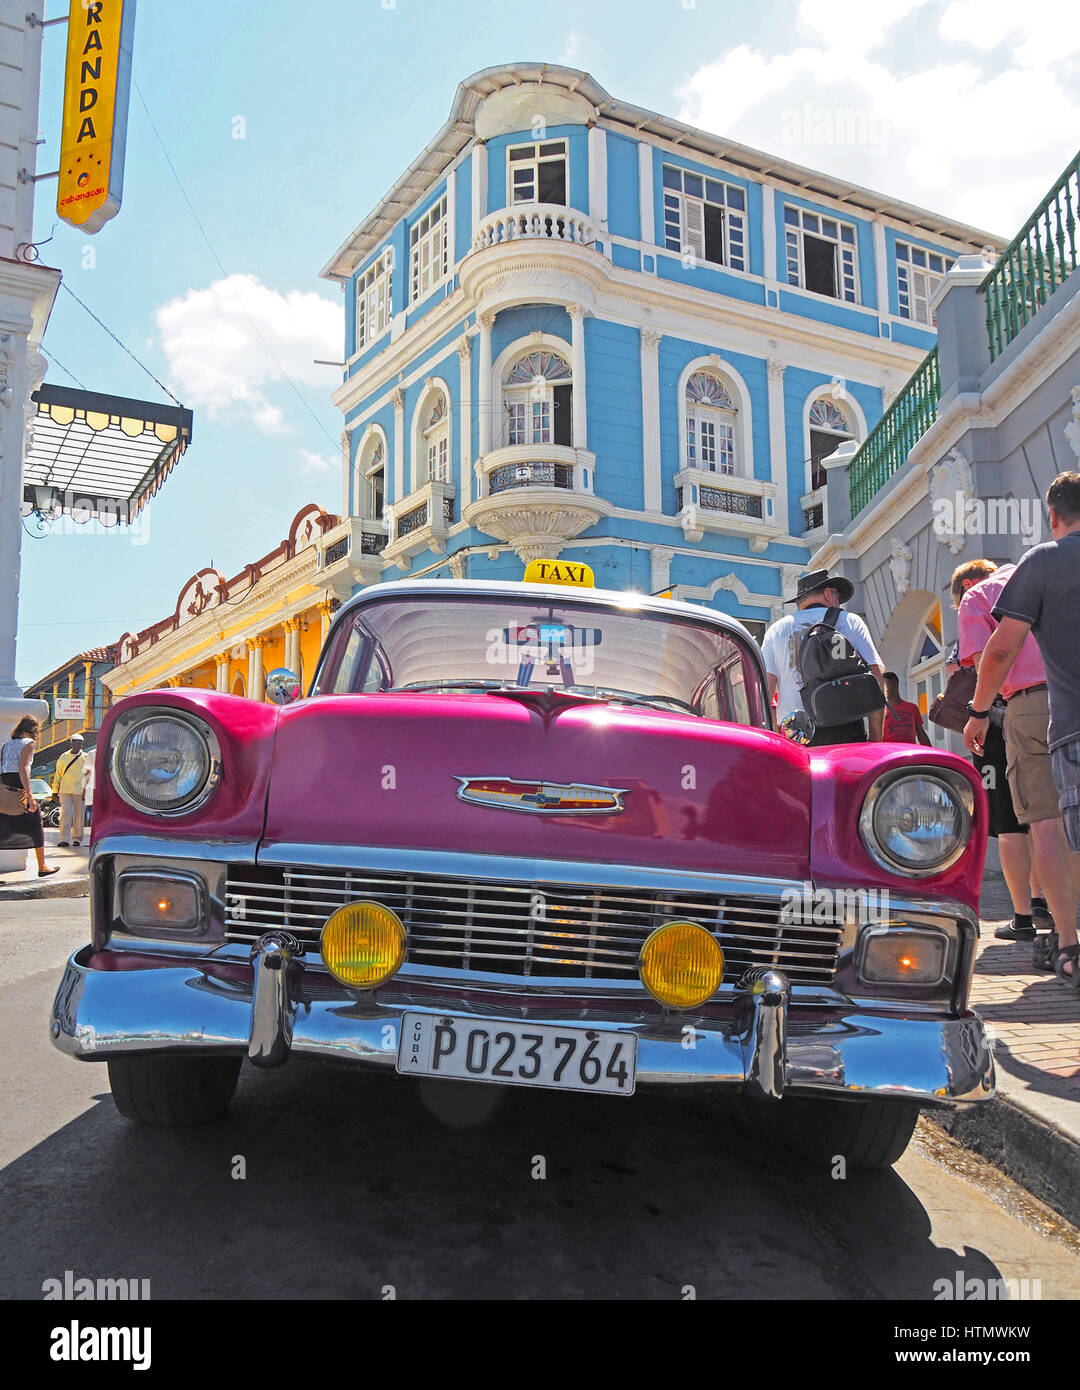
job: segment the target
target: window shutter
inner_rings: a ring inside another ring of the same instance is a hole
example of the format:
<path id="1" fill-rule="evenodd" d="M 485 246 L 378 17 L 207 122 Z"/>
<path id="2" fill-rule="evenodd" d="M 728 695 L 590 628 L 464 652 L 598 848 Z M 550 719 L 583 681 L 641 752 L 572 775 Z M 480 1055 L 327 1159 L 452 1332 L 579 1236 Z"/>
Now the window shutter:
<path id="1" fill-rule="evenodd" d="M 687 196 L 684 200 L 685 223 L 683 251 L 691 250 L 699 259 L 705 260 L 704 221 L 702 203 Z"/>

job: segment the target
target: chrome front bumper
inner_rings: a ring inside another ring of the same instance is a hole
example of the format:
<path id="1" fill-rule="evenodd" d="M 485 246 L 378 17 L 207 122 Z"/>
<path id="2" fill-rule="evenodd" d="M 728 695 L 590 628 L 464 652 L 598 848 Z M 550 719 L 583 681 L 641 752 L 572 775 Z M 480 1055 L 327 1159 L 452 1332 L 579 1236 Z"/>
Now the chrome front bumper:
<path id="1" fill-rule="evenodd" d="M 637 1036 L 637 1080 L 640 1085 L 694 1085 L 741 1091 L 755 1098 L 774 1099 L 784 1095 L 889 1096 L 929 1105 L 984 1100 L 994 1093 L 993 1061 L 981 1019 L 974 1015 L 955 1018 L 908 1016 L 858 1009 L 793 1008 L 787 980 L 778 971 L 750 971 L 722 1017 L 690 1020 L 684 1016 L 652 1017 L 624 1001 L 528 995 L 469 995 L 399 977 L 362 1002 L 324 974 L 306 977 L 286 932 L 267 933 L 252 951 L 253 979 L 223 979 L 191 962 L 140 963 L 142 968 L 102 969 L 91 966 L 92 948 L 84 948 L 69 960 L 53 1006 L 51 1036 L 58 1049 L 85 1061 L 153 1051 L 245 1054 L 258 1066 L 277 1066 L 294 1054 L 395 1068 L 400 1022 L 405 1010 L 631 1033 Z"/>

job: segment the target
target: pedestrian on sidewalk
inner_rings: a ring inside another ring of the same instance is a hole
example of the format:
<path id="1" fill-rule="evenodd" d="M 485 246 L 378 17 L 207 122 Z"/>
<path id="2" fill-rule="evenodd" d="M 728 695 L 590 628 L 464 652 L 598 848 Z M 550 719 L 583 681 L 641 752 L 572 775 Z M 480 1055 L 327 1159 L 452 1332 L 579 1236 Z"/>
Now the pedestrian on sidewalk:
<path id="1" fill-rule="evenodd" d="M 34 848 L 39 877 L 59 873 L 59 867 L 48 867 L 45 862 L 43 825 L 40 809 L 31 791 L 30 770 L 40 731 L 39 722 L 27 715 L 16 724 L 11 737 L 0 747 L 0 848 L 16 850 Z"/>
<path id="2" fill-rule="evenodd" d="M 1076 915 L 1080 899 L 1080 658 L 1074 622 L 1080 609 L 1080 472 L 1060 473 L 1045 494 L 1053 540 L 1028 550 L 996 596 L 992 611 L 999 625 L 985 649 L 964 738 L 970 749 L 984 741 L 989 703 L 1013 674 L 1033 633 L 1046 668 L 1044 687 L 1020 691 L 1007 701 L 1005 732 L 1013 797 L 1026 796 L 1036 865 L 1058 931 L 1059 947 L 1055 964 L 1059 978 L 1080 989 L 1080 949 L 1077 944 Z M 1048 727 L 1040 740 L 1044 709 Z M 1056 816 L 1047 812 L 1052 798 Z"/>
<path id="3" fill-rule="evenodd" d="M 61 812 L 58 847 L 80 846 L 83 829 L 84 793 L 89 764 L 83 748 L 83 736 L 77 732 L 71 738 L 71 749 L 61 756 L 57 763 L 52 784 L 53 790 L 59 792 Z"/>
<path id="4" fill-rule="evenodd" d="M 932 742 L 925 730 L 922 714 L 917 705 L 900 697 L 900 681 L 896 672 L 886 671 L 882 678 L 886 702 L 883 728 L 882 741 L 888 742 L 917 743 L 932 747 Z"/>
<path id="5" fill-rule="evenodd" d="M 997 839 L 1001 868 L 1013 905 L 1013 921 L 996 929 L 995 936 L 1001 939 L 1035 941 L 1037 925 L 1052 931 L 1054 923 L 1041 892 L 1029 845 L 1029 828 L 1017 819 L 1007 777 L 1007 756 L 1003 727 L 1006 704 L 1000 696 L 992 706 L 982 753 L 974 753 L 972 759 L 988 795 L 989 814 L 988 835 Z M 965 603 L 965 595 L 999 569 L 993 561 L 977 558 L 956 568 L 951 579 L 952 606 L 958 610 L 959 633 L 953 654 L 958 665 L 978 667 L 985 647 L 997 626 L 983 592 Z"/>
<path id="6" fill-rule="evenodd" d="M 800 655 L 803 641 L 811 629 L 829 619 L 830 613 L 835 613 L 835 633 L 843 637 L 880 684 L 884 669 L 867 626 L 860 616 L 844 611 L 843 607 L 854 595 L 854 584 L 841 576 L 830 576 L 826 568 L 800 576 L 793 600 L 799 611 L 780 619 L 768 628 L 762 641 L 762 651 L 766 668 L 770 700 L 776 695 L 775 715 L 777 726 L 790 714 L 808 711 L 803 698 L 803 679 L 800 667 Z M 881 741 L 882 735 L 884 701 L 867 716 L 839 724 L 816 727 L 809 744 L 815 746 L 868 741 L 867 720 L 870 741 Z"/>

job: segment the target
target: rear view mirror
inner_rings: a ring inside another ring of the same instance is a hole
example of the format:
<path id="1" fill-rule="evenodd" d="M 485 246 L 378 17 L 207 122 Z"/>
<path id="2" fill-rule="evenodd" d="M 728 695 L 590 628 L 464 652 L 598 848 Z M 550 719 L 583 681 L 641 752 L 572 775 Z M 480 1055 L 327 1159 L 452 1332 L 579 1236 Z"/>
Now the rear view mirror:
<path id="1" fill-rule="evenodd" d="M 301 689 L 298 676 L 290 668 L 282 667 L 275 669 L 268 674 L 265 681 L 266 699 L 277 705 L 285 705 L 293 702 L 301 697 Z"/>

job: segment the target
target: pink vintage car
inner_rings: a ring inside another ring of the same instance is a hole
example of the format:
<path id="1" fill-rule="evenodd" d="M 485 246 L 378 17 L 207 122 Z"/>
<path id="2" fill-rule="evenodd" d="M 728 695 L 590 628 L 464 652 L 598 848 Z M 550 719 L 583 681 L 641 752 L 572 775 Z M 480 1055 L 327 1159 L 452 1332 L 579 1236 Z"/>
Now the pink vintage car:
<path id="1" fill-rule="evenodd" d="M 870 744 L 807 749 L 773 731 L 760 652 L 738 621 L 690 604 L 556 584 L 400 580 L 364 590 L 338 610 L 307 698 L 283 672 L 270 682 L 280 706 L 202 690 L 145 692 L 116 704 L 101 730 L 92 854 L 92 942 L 70 958 L 51 1015 L 55 1045 L 78 1059 L 107 1061 L 115 1103 L 126 1117 L 149 1124 L 199 1124 L 228 1107 L 242 1061 L 273 1068 L 297 1054 L 381 1067 L 401 1074 L 600 1093 L 611 1105 L 650 1085 L 760 1099 L 762 1119 L 804 1154 L 879 1167 L 902 1154 L 921 1108 L 991 1097 L 994 1068 L 982 1024 L 968 1009 L 986 831 L 985 794 L 970 764 L 933 748 Z"/>

